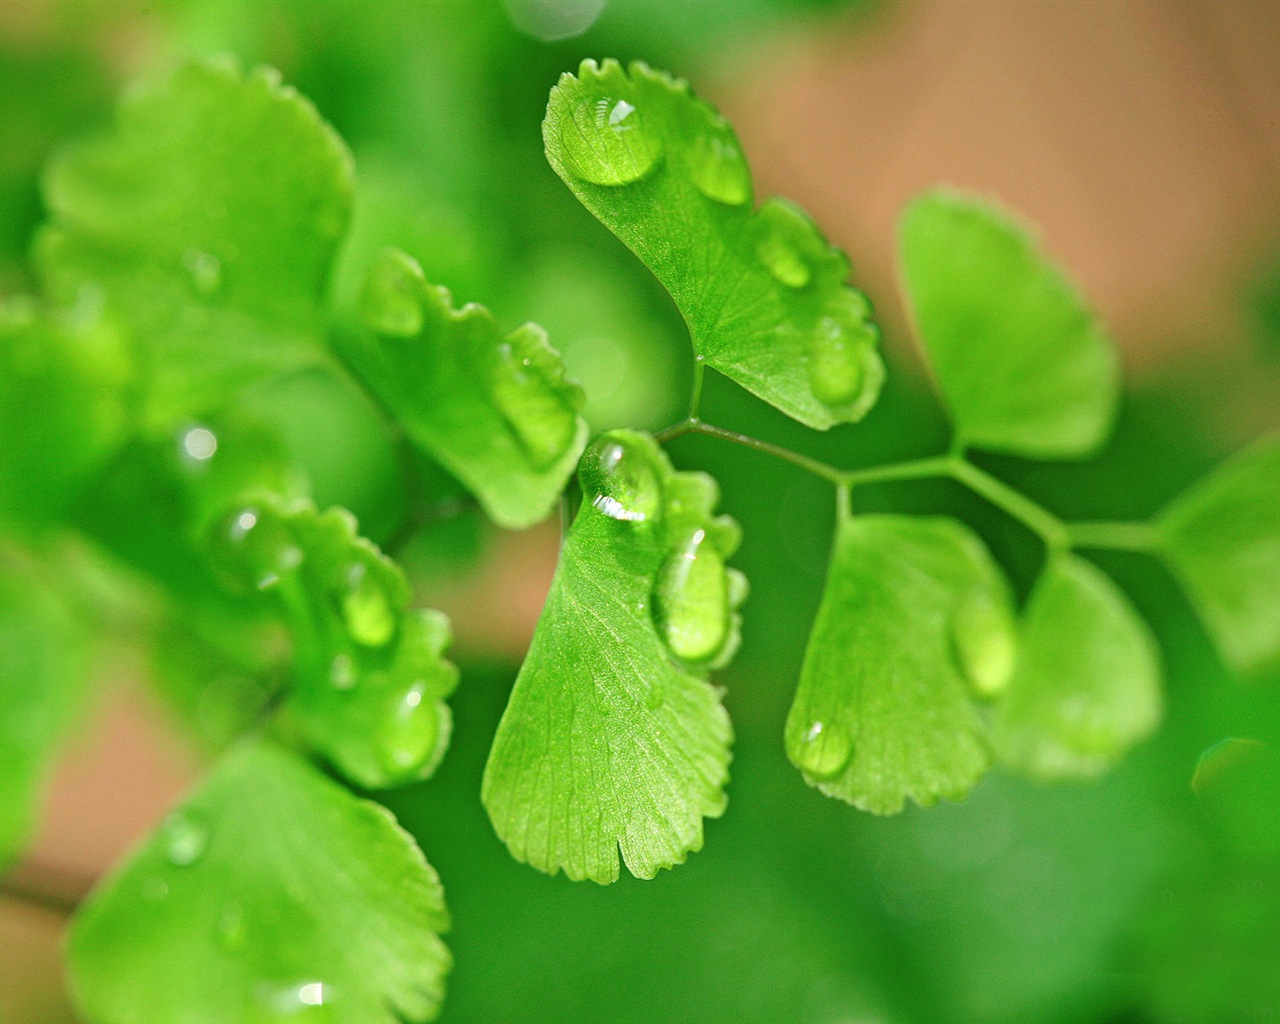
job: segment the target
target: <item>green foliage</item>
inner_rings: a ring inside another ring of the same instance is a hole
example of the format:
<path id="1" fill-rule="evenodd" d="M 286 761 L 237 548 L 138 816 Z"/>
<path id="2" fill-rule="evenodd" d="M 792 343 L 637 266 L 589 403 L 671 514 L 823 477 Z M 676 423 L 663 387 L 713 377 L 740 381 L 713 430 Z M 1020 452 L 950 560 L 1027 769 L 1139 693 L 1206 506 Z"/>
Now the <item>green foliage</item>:
<path id="1" fill-rule="evenodd" d="M 434 870 L 385 809 L 351 795 L 292 754 L 263 743 L 251 743 L 229 751 L 201 784 L 99 888 L 79 914 L 68 944 L 72 977 L 81 1004 L 95 1021 L 244 1021 L 256 1024 L 340 1020 L 385 1024 L 430 1019 L 441 1003 L 451 955 L 438 936 L 450 926 L 442 889 Z"/>
<path id="2" fill-rule="evenodd" d="M 726 663 L 738 644 L 737 607 L 745 596 L 745 580 L 723 564 L 737 547 L 739 533 L 732 519 L 712 516 L 718 492 L 709 476 L 676 472 L 649 436 L 619 430 L 598 437 L 584 457 L 581 471 L 582 507 L 562 549 L 559 568 L 494 742 L 481 794 L 496 829 L 515 857 L 547 872 L 604 883 L 618 879 L 618 853 L 635 876 L 648 879 L 702 846 L 704 818 L 724 811 L 731 728 L 718 691 L 706 681 L 706 670 Z"/>
<path id="3" fill-rule="evenodd" d="M 714 109 L 691 94 L 688 85 L 636 63 L 627 72 L 615 61 L 585 61 L 576 76 L 565 74 L 552 92 L 543 131 L 549 162 L 582 203 L 635 253 L 667 289 L 686 320 L 697 357 L 804 424 L 819 429 L 860 419 L 875 402 L 885 371 L 876 350 L 878 338 L 865 297 L 844 284 L 850 267 L 845 255 L 828 244 L 806 214 L 787 202 L 773 199 L 755 212 L 750 171 L 732 128 Z"/>

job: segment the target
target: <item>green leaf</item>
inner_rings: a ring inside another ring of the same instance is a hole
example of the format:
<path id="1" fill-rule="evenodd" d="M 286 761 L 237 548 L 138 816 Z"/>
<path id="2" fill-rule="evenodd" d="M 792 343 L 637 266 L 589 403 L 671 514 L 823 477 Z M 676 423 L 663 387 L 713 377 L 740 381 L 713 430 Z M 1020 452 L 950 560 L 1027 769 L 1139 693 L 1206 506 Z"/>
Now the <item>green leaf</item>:
<path id="1" fill-rule="evenodd" d="M 575 76 L 566 73 L 552 91 L 543 130 L 548 161 L 585 207 L 638 256 L 668 290 L 687 322 L 697 357 L 800 422 L 819 430 L 860 419 L 876 401 L 884 374 L 868 299 L 845 284 L 850 268 L 845 254 L 830 246 L 807 215 L 790 203 L 773 198 L 754 211 L 750 172 L 731 126 L 709 105 L 693 96 L 686 84 L 634 62 L 627 73 L 616 61 L 586 61 Z"/>
<path id="2" fill-rule="evenodd" d="M 55 747 L 81 702 L 87 665 L 87 637 L 69 606 L 35 572 L 0 552 L 0 868 L 17 852 L 28 837 L 40 787 Z"/>
<path id="3" fill-rule="evenodd" d="M 1071 458 L 1087 455 L 1102 444 L 1112 429 L 1119 397 L 1119 362 L 1103 329 L 1062 271 L 1046 260 L 1025 227 L 1000 208 L 973 197 L 947 191 L 929 192 L 909 205 L 900 224 L 900 259 L 918 331 L 962 444 L 1036 458 Z"/>
<path id="4" fill-rule="evenodd" d="M 497 732 L 483 779 L 482 798 L 496 830 L 516 858 L 546 872 L 608 884 L 619 876 L 618 848 L 631 874 L 647 879 L 701 847 L 704 816 L 718 816 L 724 810 L 731 730 L 718 690 L 706 681 L 707 671 L 727 663 L 738 643 L 737 607 L 745 596 L 745 579 L 723 565 L 738 545 L 739 531 L 732 519 L 712 516 L 718 489 L 704 474 L 677 473 L 650 436 L 614 430 L 597 439 L 584 456 L 580 472 L 584 501 L 563 546 L 558 568 L 530 648 Z"/>
<path id="5" fill-rule="evenodd" d="M 442 656 L 451 639 L 448 620 L 440 612 L 409 608 L 411 590 L 402 570 L 358 534 L 355 519 L 343 508 L 320 513 L 309 503 L 284 504 L 266 496 L 233 510 L 214 530 L 209 542 L 214 565 L 233 587 L 259 595 L 274 605 L 293 634 L 293 681 L 288 705 L 308 742 L 349 779 L 366 788 L 384 788 L 429 776 L 437 767 L 448 745 L 452 719 L 445 699 L 457 685 L 458 671 Z"/>
<path id="6" fill-rule="evenodd" d="M 377 1024 L 430 1020 L 438 1011 L 452 958 L 438 935 L 450 924 L 438 876 L 385 808 L 355 797 L 289 753 L 264 745 L 248 745 L 229 752 L 181 806 L 97 889 L 75 917 L 69 939 L 69 963 L 76 1000 L 87 1017 L 103 1024 L 201 1024 L 213 1021 L 271 1022 L 354 1021 Z"/>
<path id="7" fill-rule="evenodd" d="M 354 187 L 352 162 L 342 142 L 308 103 L 265 67 L 245 75 L 226 60 L 188 64 L 166 80 L 130 91 L 121 102 L 112 132 L 69 149 L 50 165 L 44 184 L 50 219 L 38 239 L 38 260 L 49 294 L 64 303 L 105 300 L 107 312 L 131 329 L 148 385 L 145 414 L 152 425 L 167 425 L 225 402 L 232 390 L 317 358 L 324 324 L 321 305 L 337 244 L 346 230 Z"/>
<path id="8" fill-rule="evenodd" d="M 1146 624 L 1111 580 L 1090 563 L 1069 554 L 1052 557 L 1032 592 L 1019 627 L 1019 656 L 1014 676 L 994 712 L 992 726 L 993 745 L 1002 761 L 1028 774 L 1047 779 L 1096 776 L 1112 766 L 1129 748 L 1153 732 L 1161 715 L 1162 699 L 1158 650 Z"/>
<path id="9" fill-rule="evenodd" d="M 119 392 L 127 372 L 120 355 L 121 339 L 96 319 L 86 323 L 70 317 L 47 317 L 31 302 L 15 299 L 0 303 L 0 519 L 30 527 L 44 527 L 65 514 L 77 494 L 120 441 L 126 426 L 126 415 Z"/>
<path id="10" fill-rule="evenodd" d="M 845 518 L 839 525 L 825 591 L 805 656 L 799 687 L 785 726 L 788 755 L 810 784 L 861 809 L 883 814 L 898 813 L 908 798 L 929 807 L 941 798 L 962 799 L 987 769 L 990 758 L 970 688 L 986 696 L 1005 685 L 1014 661 L 1013 626 L 1006 583 L 981 542 L 963 525 L 951 519 L 870 515 Z"/>
<path id="11" fill-rule="evenodd" d="M 471 490 L 492 519 L 503 527 L 524 528 L 548 516 L 571 474 L 587 438 L 587 425 L 578 414 L 584 397 L 576 384 L 566 379 L 560 358 L 538 326 L 528 323 L 504 335 L 487 309 L 471 303 L 455 311 L 448 290 L 428 285 L 418 265 L 401 251 L 385 250 L 372 267 L 363 292 L 362 311 L 367 332 L 351 340 L 347 357 L 411 439 Z"/>
<path id="12" fill-rule="evenodd" d="M 1280 440 L 1272 438 L 1259 443 L 1229 461 L 1171 505 L 1158 520 L 1164 556 L 1181 581 L 1226 661 L 1242 673 L 1261 670 L 1280 663 Z"/>

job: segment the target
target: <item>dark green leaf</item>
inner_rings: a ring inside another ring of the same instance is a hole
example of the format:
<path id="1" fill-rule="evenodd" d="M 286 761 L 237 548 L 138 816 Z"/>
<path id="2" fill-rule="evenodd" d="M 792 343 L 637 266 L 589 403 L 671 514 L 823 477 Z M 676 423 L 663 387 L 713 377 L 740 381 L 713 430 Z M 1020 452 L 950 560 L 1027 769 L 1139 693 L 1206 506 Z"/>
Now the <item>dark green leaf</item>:
<path id="1" fill-rule="evenodd" d="M 689 326 L 696 354 L 705 362 L 802 423 L 820 429 L 860 419 L 875 402 L 885 371 L 876 350 L 878 337 L 865 296 L 844 284 L 851 268 L 844 254 L 829 245 L 809 218 L 792 204 L 773 198 L 754 211 L 751 175 L 733 129 L 712 107 L 692 95 L 687 85 L 636 62 L 627 73 L 616 61 L 582 63 L 577 77 L 565 73 L 551 95 L 543 130 L 548 161 L 581 202 L 644 262 L 671 294 Z"/>
<path id="2" fill-rule="evenodd" d="M 1006 583 L 981 542 L 965 527 L 951 519 L 869 515 L 843 519 L 839 526 L 825 591 L 804 661 L 799 688 L 786 725 L 787 753 L 809 782 L 825 793 L 876 813 L 898 813 L 908 797 L 923 806 L 963 797 L 986 770 L 990 760 L 970 687 L 987 696 L 1006 684 L 1014 661 L 1013 626 Z"/>
<path id="3" fill-rule="evenodd" d="M 130 327 L 148 384 L 147 415 L 151 424 L 165 425 L 223 403 L 231 390 L 317 357 L 323 324 L 321 305 L 337 244 L 346 230 L 354 187 L 350 154 L 312 106 L 266 68 L 244 75 L 230 62 L 188 64 L 166 80 L 133 90 L 121 102 L 113 132 L 68 150 L 49 168 L 44 185 L 51 218 L 38 240 L 38 258 L 49 293 L 61 302 L 105 301 L 108 313 Z"/>
<path id="4" fill-rule="evenodd" d="M 1044 258 L 1025 227 L 997 206 L 961 194 L 934 191 L 914 201 L 905 211 L 900 227 L 901 263 L 917 327 L 962 444 L 1037 458 L 1080 457 L 1096 449 L 1111 432 L 1119 395 L 1119 362 L 1102 328 L 1063 273 Z"/>
<path id="5" fill-rule="evenodd" d="M 1020 624 L 1018 663 L 1013 677 L 993 715 L 993 742 L 1000 759 L 1017 769 L 1042 778 L 1088 777 L 1100 774 L 1154 730 L 1160 718 L 1162 703 L 1158 650 L 1147 626 L 1111 580 L 1093 565 L 1069 554 L 1052 557 L 1031 595 Z"/>
<path id="6" fill-rule="evenodd" d="M 451 639 L 448 621 L 440 612 L 408 608 L 411 592 L 402 570 L 359 534 L 353 516 L 339 508 L 320 513 L 309 503 L 286 505 L 265 496 L 232 511 L 216 528 L 210 541 L 214 564 L 231 585 L 249 593 L 260 593 L 275 606 L 293 635 L 293 685 L 289 703 L 307 740 L 351 780 L 367 788 L 388 787 L 432 774 L 446 750 L 452 721 L 445 699 L 458 683 L 457 669 L 442 656 Z"/>
<path id="7" fill-rule="evenodd" d="M 559 566 L 527 656 L 495 738 L 483 780 L 482 797 L 497 832 L 517 858 L 541 870 L 606 883 L 619 877 L 618 850 L 632 874 L 647 879 L 701 847 L 704 816 L 718 816 L 724 810 L 731 728 L 717 689 L 706 681 L 707 671 L 725 664 L 737 646 L 737 607 L 745 595 L 745 580 L 723 564 L 738 545 L 738 530 L 732 519 L 711 516 L 718 492 L 709 476 L 676 472 L 651 437 L 615 430 L 598 438 L 583 458 L 580 475 L 585 500 L 562 549 Z"/>
<path id="8" fill-rule="evenodd" d="M 1280 661 L 1280 441 L 1271 438 L 1238 455 L 1194 487 L 1164 512 L 1159 522 L 1164 556 L 1180 579 L 1226 661 L 1240 671 L 1262 670 Z"/>
<path id="9" fill-rule="evenodd" d="M 495 523 L 509 528 L 524 528 L 548 516 L 572 472 L 587 437 L 587 425 L 577 413 L 582 403 L 581 389 L 565 378 L 560 358 L 539 327 L 530 323 L 504 335 L 486 308 L 471 304 L 454 311 L 448 290 L 429 286 L 416 262 L 397 250 L 383 251 L 366 281 L 362 307 L 367 333 L 352 341 L 351 361 L 411 439 L 471 489 Z"/>
<path id="10" fill-rule="evenodd" d="M 430 1020 L 439 1010 L 451 956 L 438 936 L 449 924 L 439 879 L 418 848 L 383 807 L 356 798 L 289 753 L 264 745 L 249 745 L 229 752 L 181 806 L 98 888 L 76 916 L 69 940 L 70 970 L 78 1003 L 88 1017 L 103 1024 L 205 1024 L 212 1021 L 268 1023 L 334 1021 L 389 1024 Z"/>

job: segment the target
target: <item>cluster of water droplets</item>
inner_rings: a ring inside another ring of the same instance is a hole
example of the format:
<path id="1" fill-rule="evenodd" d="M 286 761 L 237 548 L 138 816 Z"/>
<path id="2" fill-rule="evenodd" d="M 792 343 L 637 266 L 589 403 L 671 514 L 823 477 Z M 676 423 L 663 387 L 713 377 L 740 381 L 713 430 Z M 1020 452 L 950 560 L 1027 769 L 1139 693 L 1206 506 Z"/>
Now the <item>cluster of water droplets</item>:
<path id="1" fill-rule="evenodd" d="M 254 506 L 245 506 L 231 513 L 224 523 L 221 533 L 218 567 L 225 575 L 230 575 L 238 585 L 247 582 L 259 591 L 270 591 L 279 586 L 282 579 L 297 570 L 305 560 L 305 555 L 289 527 L 273 509 Z"/>

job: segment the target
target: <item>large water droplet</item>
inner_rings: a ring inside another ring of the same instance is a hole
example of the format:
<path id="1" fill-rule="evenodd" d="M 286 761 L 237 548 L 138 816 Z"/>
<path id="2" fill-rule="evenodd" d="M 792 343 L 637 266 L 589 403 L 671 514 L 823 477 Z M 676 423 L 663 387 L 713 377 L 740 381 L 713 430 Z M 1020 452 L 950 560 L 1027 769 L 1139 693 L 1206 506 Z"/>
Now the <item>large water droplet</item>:
<path id="1" fill-rule="evenodd" d="M 246 507 L 234 512 L 223 521 L 223 526 L 214 537 L 220 556 L 214 563 L 216 570 L 233 585 L 253 586 L 261 590 L 271 589 L 279 583 L 282 576 L 296 569 L 304 559 L 304 552 L 296 543 L 289 529 L 279 516 L 269 509 Z"/>
<path id="2" fill-rule="evenodd" d="M 360 307 L 362 319 L 371 330 L 387 336 L 401 338 L 413 337 L 420 333 L 424 323 L 423 292 L 425 282 L 421 269 L 413 259 L 399 250 L 387 249 L 379 253 L 365 280 L 361 296 Z"/>
<path id="3" fill-rule="evenodd" d="M 198 294 L 207 297 L 214 295 L 221 287 L 223 275 L 222 261 L 213 254 L 196 249 L 188 249 L 184 254 L 183 261 L 192 281 L 193 286 Z"/>
<path id="4" fill-rule="evenodd" d="M 819 781 L 829 780 L 839 775 L 848 763 L 852 753 L 852 745 L 846 733 L 836 725 L 815 721 L 808 726 L 797 748 L 793 753 L 797 766 L 806 774 Z"/>
<path id="5" fill-rule="evenodd" d="M 812 278 L 812 270 L 792 239 L 783 231 L 775 229 L 761 230 L 756 243 L 757 256 L 773 278 L 785 286 L 795 289 L 804 288 Z"/>
<path id="6" fill-rule="evenodd" d="M 491 382 L 493 399 L 504 421 L 535 468 L 544 469 L 561 457 L 572 444 L 577 430 L 576 410 L 571 400 L 572 385 L 555 386 L 553 376 L 558 368 L 555 355 L 546 345 L 540 333 L 529 326 L 514 333 L 496 349 L 492 365 Z"/>
<path id="7" fill-rule="evenodd" d="M 993 697 L 1003 690 L 1012 676 L 1016 659 L 1016 641 L 1013 622 L 1007 609 L 999 603 L 984 589 L 974 589 L 962 597 L 954 612 L 951 628 L 952 650 L 961 673 L 976 693 L 984 697 Z"/>
<path id="8" fill-rule="evenodd" d="M 618 186 L 639 180 L 656 165 L 663 152 L 661 137 L 647 122 L 643 112 L 627 100 L 615 97 L 597 96 L 584 98 L 574 109 L 571 118 L 561 126 L 561 141 L 572 173 L 583 180 L 599 185 Z"/>
<path id="9" fill-rule="evenodd" d="M 380 764 L 390 780 L 403 780 L 411 777 L 429 763 L 438 742 L 440 730 L 439 718 L 434 702 L 426 698 L 422 684 L 414 684 L 391 707 L 378 729 L 377 741 Z"/>
<path id="10" fill-rule="evenodd" d="M 220 946 L 228 953 L 238 953 L 246 947 L 248 939 L 248 930 L 243 910 L 239 904 L 232 903 L 225 906 L 219 915 L 217 926 L 217 939 Z"/>
<path id="11" fill-rule="evenodd" d="M 586 451 L 580 464 L 580 478 L 584 495 L 594 508 L 610 518 L 632 522 L 651 521 L 660 515 L 662 507 L 662 488 L 651 458 L 638 441 L 617 433 L 601 435 Z"/>
<path id="12" fill-rule="evenodd" d="M 861 339 L 854 339 L 841 323 L 834 318 L 826 317 L 818 325 L 809 351 L 808 370 L 810 385 L 815 397 L 828 406 L 836 407 L 852 402 L 860 395 L 865 378 L 864 357 L 864 344 Z"/>
<path id="13" fill-rule="evenodd" d="M 713 115 L 705 128 L 697 135 L 689 157 L 688 172 L 694 185 L 702 194 L 715 201 L 734 206 L 748 202 L 751 194 L 751 177 L 745 158 L 730 126 L 720 118 Z"/>
<path id="14" fill-rule="evenodd" d="M 701 662 L 713 658 L 723 647 L 729 631 L 729 603 L 728 580 L 723 560 L 713 544 L 706 541 L 706 531 L 699 529 L 686 538 L 668 557 L 660 569 L 656 580 L 654 596 L 654 616 L 665 642 L 675 656 L 686 662 Z"/>
<path id="15" fill-rule="evenodd" d="M 396 620 L 384 588 L 365 563 L 356 562 L 349 567 L 346 574 L 346 588 L 341 600 L 342 614 L 349 633 L 356 642 L 368 647 L 381 647 L 390 641 L 395 632 Z"/>
<path id="16" fill-rule="evenodd" d="M 196 862 L 203 854 L 208 845 L 209 835 L 207 827 L 190 813 L 178 811 L 169 815 L 163 823 L 161 839 L 165 855 L 170 863 L 176 866 L 188 866 Z"/>

